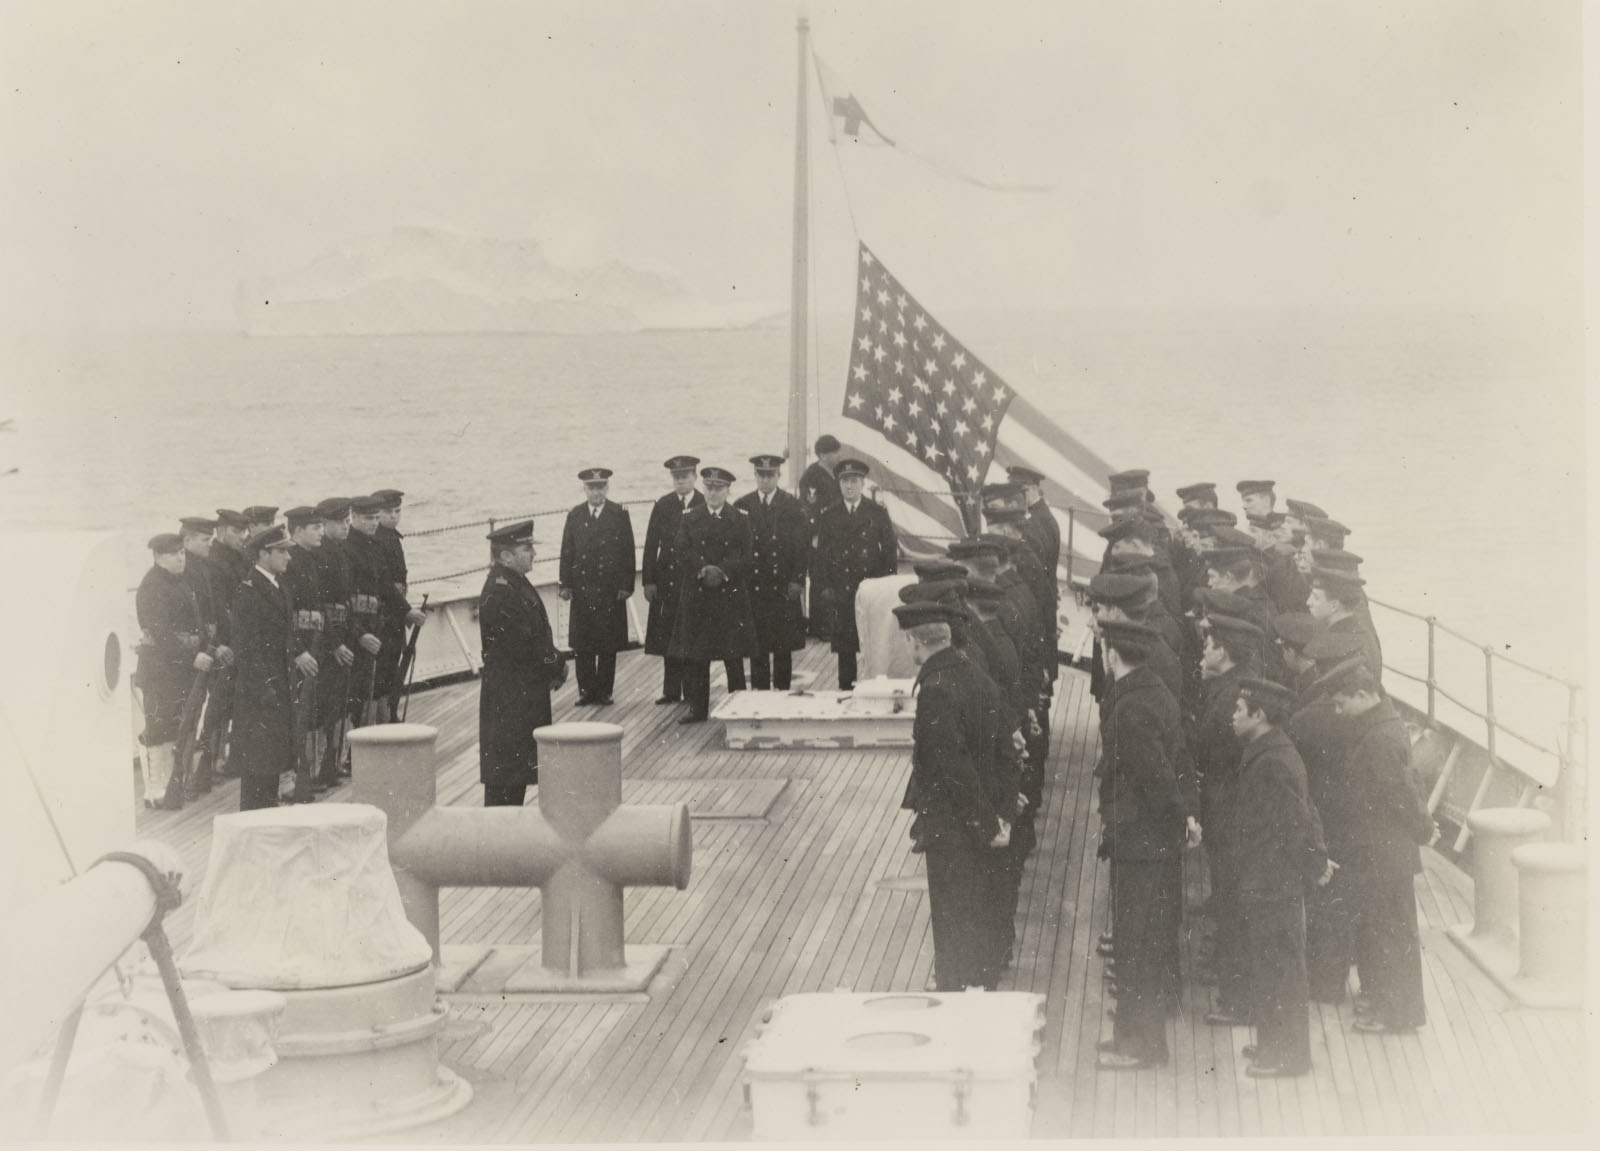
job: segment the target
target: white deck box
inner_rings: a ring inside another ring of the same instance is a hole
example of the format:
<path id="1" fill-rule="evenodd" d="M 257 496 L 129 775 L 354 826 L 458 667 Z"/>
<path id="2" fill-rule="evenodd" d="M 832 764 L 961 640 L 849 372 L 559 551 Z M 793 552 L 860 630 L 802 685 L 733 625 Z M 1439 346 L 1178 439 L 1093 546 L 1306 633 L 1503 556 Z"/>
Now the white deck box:
<path id="1" fill-rule="evenodd" d="M 753 1138 L 760 1140 L 815 1141 L 890 1139 L 1024 1139 L 1029 1138 L 1036 1080 L 1035 1063 L 1043 1021 L 1043 997 L 1033 993 L 968 991 L 959 993 L 821 993 L 792 995 L 776 1001 L 768 1022 L 746 1048 L 744 1078 L 753 1118 Z"/>
<path id="2" fill-rule="evenodd" d="M 832 690 L 810 693 L 747 690 L 730 694 L 712 711 L 712 718 L 724 722 L 726 745 L 731 749 L 893 747 L 911 747 L 915 708 L 912 680 L 879 678 L 859 681 L 854 692 Z"/>

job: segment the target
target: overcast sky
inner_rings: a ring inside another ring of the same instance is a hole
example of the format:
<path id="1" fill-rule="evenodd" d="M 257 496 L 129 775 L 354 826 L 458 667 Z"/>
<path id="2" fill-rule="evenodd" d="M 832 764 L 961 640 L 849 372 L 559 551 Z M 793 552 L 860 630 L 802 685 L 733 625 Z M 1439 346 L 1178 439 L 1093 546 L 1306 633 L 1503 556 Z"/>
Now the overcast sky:
<path id="1" fill-rule="evenodd" d="M 887 134 L 969 176 L 1050 188 L 1033 194 L 982 191 L 895 150 L 850 147 L 834 158 L 812 75 L 818 295 L 847 301 L 856 230 L 909 282 L 948 309 L 984 305 L 1433 309 L 1577 315 L 1581 291 L 1581 43 L 1577 0 L 1088 0 L 958 4 L 950 0 L 853 0 L 810 6 L 816 53 Z M 339 242 L 398 224 L 433 224 L 488 235 L 536 237 L 561 263 L 613 258 L 672 270 L 709 301 L 786 301 L 792 207 L 796 4 L 739 0 L 663 3 L 444 2 L 0 1 L 0 233 L 4 329 L 231 327 L 238 279 L 293 270 Z"/>

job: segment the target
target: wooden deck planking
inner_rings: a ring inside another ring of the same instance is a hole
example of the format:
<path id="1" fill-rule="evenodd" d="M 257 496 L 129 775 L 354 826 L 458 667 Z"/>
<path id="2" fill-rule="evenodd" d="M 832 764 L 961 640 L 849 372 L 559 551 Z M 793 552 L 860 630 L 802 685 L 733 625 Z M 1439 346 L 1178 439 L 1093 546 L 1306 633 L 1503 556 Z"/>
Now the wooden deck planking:
<path id="1" fill-rule="evenodd" d="M 719 1139 L 748 1137 L 749 1119 L 741 1104 L 739 1051 L 771 998 L 803 989 L 917 990 L 931 969 L 931 939 L 922 891 L 878 886 L 881 879 L 918 874 L 898 805 L 907 767 L 904 750 L 727 752 L 717 723 L 679 728 L 681 708 L 653 706 L 660 666 L 654 660 L 625 654 L 619 662 L 615 707 L 575 710 L 571 684 L 556 697 L 556 717 L 622 722 L 628 795 L 633 802 L 695 801 L 696 868 L 689 892 L 640 889 L 627 900 L 627 938 L 675 947 L 648 1002 L 451 1001 L 458 1024 L 444 1036 L 443 1056 L 480 1085 L 480 1104 L 417 1135 L 419 1140 Z M 1173 1061 L 1159 1071 L 1107 1076 L 1094 1070 L 1095 1041 L 1109 1032 L 1096 939 L 1106 920 L 1106 869 L 1095 857 L 1095 708 L 1084 675 L 1063 670 L 1052 712 L 1053 746 L 1039 820 L 1040 845 L 1022 879 L 1015 967 L 1003 986 L 1044 992 L 1048 1011 L 1039 1064 L 1038 1135 L 1467 1134 L 1573 1130 L 1588 1071 L 1581 1016 L 1516 1008 L 1442 936 L 1445 926 L 1471 919 L 1470 883 L 1431 852 L 1417 886 L 1430 1024 L 1414 1036 L 1366 1036 L 1350 1031 L 1350 1007 L 1312 1006 L 1313 1075 L 1290 1081 L 1247 1081 L 1236 1049 L 1248 1036 L 1204 1024 L 1211 989 L 1188 982 L 1172 1036 Z M 478 805 L 475 682 L 418 694 L 409 718 L 439 728 L 440 801 Z M 446 889 L 440 896 L 445 941 L 532 942 L 538 936 L 539 896 L 518 890 Z M 169 922 L 180 953 L 192 929 L 193 893 L 204 878 L 211 819 L 236 805 L 236 792 L 228 784 L 179 813 L 140 813 L 139 828 L 178 847 L 189 868 L 191 897 Z M 831 683 L 832 656 L 814 644 L 796 662 Z M 1197 916 L 1189 915 L 1183 941 L 1185 971 L 1194 971 Z M 772 794 L 765 819 L 740 814 Z M 1189 863 L 1186 887 L 1197 888 L 1198 868 Z M 705 782 L 686 791 L 671 780 Z"/>

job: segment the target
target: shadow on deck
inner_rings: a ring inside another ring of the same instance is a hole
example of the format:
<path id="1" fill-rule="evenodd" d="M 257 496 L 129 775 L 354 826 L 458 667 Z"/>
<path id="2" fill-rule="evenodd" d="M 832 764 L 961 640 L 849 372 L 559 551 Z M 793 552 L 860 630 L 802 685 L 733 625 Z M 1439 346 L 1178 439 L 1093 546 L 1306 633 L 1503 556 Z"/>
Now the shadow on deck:
<path id="1" fill-rule="evenodd" d="M 701 1141 L 749 1138 L 739 1053 L 759 1025 L 765 1005 L 781 995 L 818 990 L 919 990 L 929 977 L 932 947 L 920 858 L 909 852 L 909 815 L 898 808 L 909 764 L 904 751 L 727 751 L 719 723 L 679 727 L 680 708 L 656 705 L 660 661 L 634 652 L 620 658 L 615 706 L 578 710 L 572 683 L 556 694 L 556 719 L 597 719 L 623 725 L 625 792 L 642 802 L 694 801 L 695 873 L 687 892 L 638 888 L 627 896 L 626 938 L 673 948 L 648 1001 L 542 1001 L 453 994 L 442 1056 L 478 1093 L 464 1113 L 404 1137 L 423 1142 Z M 1061 670 L 1038 847 L 1023 878 L 1016 963 L 1002 987 L 1048 996 L 1034 1133 L 1040 1137 L 1577 1133 L 1587 1127 L 1587 1052 L 1580 1013 L 1527 1011 L 1514 1005 L 1445 938 L 1444 930 L 1471 915 L 1470 883 L 1452 865 L 1430 852 L 1418 882 L 1429 1025 L 1412 1036 L 1374 1036 L 1353 1032 L 1351 1008 L 1312 1005 L 1313 1074 L 1294 1080 L 1248 1080 L 1239 1051 L 1250 1033 L 1206 1026 L 1209 989 L 1189 982 L 1170 1037 L 1174 1059 L 1160 1070 L 1111 1075 L 1095 1071 L 1095 1041 L 1110 1033 L 1095 938 L 1107 923 L 1107 869 L 1095 859 L 1092 770 L 1099 738 L 1085 674 Z M 478 806 L 476 681 L 418 694 L 408 718 L 438 728 L 440 803 Z M 540 930 L 538 890 L 452 889 L 442 893 L 441 926 L 445 943 L 534 943 Z M 211 817 L 236 808 L 236 787 L 227 784 L 181 813 L 141 813 L 138 830 L 183 850 L 196 892 L 209 850 Z M 795 660 L 823 686 L 834 682 L 831 654 L 815 643 Z M 193 898 L 168 921 L 181 953 L 192 928 Z M 1197 857 L 1186 864 L 1191 912 L 1202 896 Z M 1185 925 L 1184 968 L 1190 971 L 1194 932 Z M 734 797 L 722 812 L 711 811 L 721 793 Z"/>

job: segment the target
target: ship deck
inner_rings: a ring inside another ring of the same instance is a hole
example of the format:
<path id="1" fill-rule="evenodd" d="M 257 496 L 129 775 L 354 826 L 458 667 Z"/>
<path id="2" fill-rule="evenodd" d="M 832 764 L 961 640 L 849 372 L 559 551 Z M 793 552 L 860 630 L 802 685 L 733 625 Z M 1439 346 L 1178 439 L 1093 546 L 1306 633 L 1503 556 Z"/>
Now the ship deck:
<path id="1" fill-rule="evenodd" d="M 577 711 L 571 682 L 555 696 L 556 719 L 601 719 L 624 727 L 625 799 L 691 804 L 695 871 L 688 890 L 636 889 L 627 894 L 626 939 L 672 949 L 648 995 L 558 1000 L 514 995 L 452 994 L 442 1058 L 476 1088 L 473 1104 L 448 1120 L 386 1140 L 457 1142 L 695 1141 L 747 1139 L 752 1129 L 741 1086 L 742 1052 L 772 999 L 799 991 L 921 991 L 930 975 L 932 945 L 921 860 L 909 851 L 909 814 L 898 809 L 908 765 L 906 751 L 728 751 L 719 724 L 677 726 L 680 708 L 656 706 L 660 661 L 632 652 L 619 658 L 615 706 Z M 1107 924 L 1107 868 L 1096 860 L 1093 770 L 1099 735 L 1086 675 L 1063 667 L 1056 695 L 1038 850 L 1028 862 L 1021 894 L 1016 962 L 1001 986 L 1047 996 L 1034 1131 L 1036 1137 L 1573 1134 L 1586 1129 L 1588 1066 L 1582 1014 L 1524 1009 L 1511 1001 L 1444 935 L 1449 926 L 1471 918 L 1471 882 L 1450 862 L 1429 850 L 1417 883 L 1429 1024 L 1411 1036 L 1374 1036 L 1353 1032 L 1351 1006 L 1312 1005 L 1313 1074 L 1290 1080 L 1249 1080 L 1240 1051 L 1250 1032 L 1205 1025 L 1210 988 L 1187 981 L 1166 1067 L 1132 1073 L 1097 1073 L 1095 1042 L 1110 1033 L 1096 940 Z M 478 806 L 476 680 L 416 694 L 408 718 L 437 727 L 440 803 Z M 538 890 L 450 889 L 441 894 L 444 944 L 537 942 L 541 910 Z M 196 891 L 209 853 L 211 819 L 236 807 L 236 787 L 226 784 L 180 813 L 140 813 L 139 831 L 180 848 Z M 1185 971 L 1192 971 L 1203 888 L 1197 857 L 1186 863 Z M 822 686 L 833 684 L 833 660 L 815 641 L 795 662 Z M 169 920 L 181 956 L 193 918 L 193 898 Z"/>

